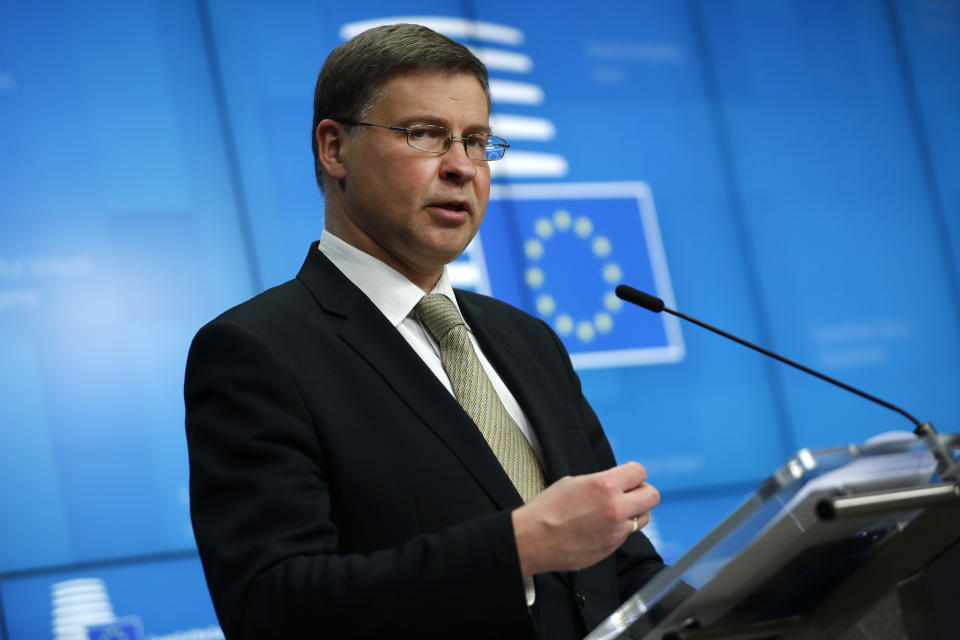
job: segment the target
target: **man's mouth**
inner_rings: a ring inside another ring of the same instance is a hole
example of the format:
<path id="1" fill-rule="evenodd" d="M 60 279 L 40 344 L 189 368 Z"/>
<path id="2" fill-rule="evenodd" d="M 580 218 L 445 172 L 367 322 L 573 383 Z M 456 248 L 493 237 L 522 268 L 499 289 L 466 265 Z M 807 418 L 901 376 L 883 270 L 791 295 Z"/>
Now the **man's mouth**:
<path id="1" fill-rule="evenodd" d="M 456 201 L 451 201 L 447 202 L 442 202 L 434 203 L 432 206 L 448 210 L 455 211 L 468 211 L 468 208 L 464 202 Z"/>

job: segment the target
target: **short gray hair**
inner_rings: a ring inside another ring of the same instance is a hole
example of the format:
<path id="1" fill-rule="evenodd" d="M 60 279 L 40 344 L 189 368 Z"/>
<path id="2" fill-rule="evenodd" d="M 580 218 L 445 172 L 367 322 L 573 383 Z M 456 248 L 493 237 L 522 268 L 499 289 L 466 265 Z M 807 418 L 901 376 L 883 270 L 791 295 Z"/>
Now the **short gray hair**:
<path id="1" fill-rule="evenodd" d="M 313 120 L 311 134 L 316 176 L 319 187 L 323 189 L 323 170 L 318 157 L 318 145 L 315 134 L 318 123 L 327 118 L 340 121 L 354 121 L 360 119 L 376 100 L 387 81 L 401 73 L 427 70 L 473 74 L 478 80 L 486 97 L 489 110 L 490 100 L 488 75 L 485 65 L 464 46 L 424 26 L 409 24 L 396 24 L 371 28 L 340 45 L 329 54 L 320 71 L 315 88 Z"/>

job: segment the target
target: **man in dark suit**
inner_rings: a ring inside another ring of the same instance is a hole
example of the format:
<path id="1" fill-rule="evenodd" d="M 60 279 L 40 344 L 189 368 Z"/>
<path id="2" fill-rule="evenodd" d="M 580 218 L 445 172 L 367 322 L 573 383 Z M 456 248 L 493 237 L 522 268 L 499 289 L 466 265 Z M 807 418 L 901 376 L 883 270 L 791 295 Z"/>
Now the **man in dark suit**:
<path id="1" fill-rule="evenodd" d="M 325 198 L 325 231 L 296 278 L 230 310 L 200 330 L 190 349 L 185 384 L 193 524 L 214 604 L 228 638 L 581 638 L 664 565 L 641 531 L 659 497 L 637 462 L 618 466 L 560 341 L 545 323 L 494 299 L 452 289 L 444 267 L 464 250 L 480 226 L 488 200 L 491 162 L 504 155 L 507 144 L 490 133 L 487 70 L 466 48 L 421 26 L 397 25 L 366 31 L 330 54 L 317 81 L 313 129 L 316 170 Z"/>

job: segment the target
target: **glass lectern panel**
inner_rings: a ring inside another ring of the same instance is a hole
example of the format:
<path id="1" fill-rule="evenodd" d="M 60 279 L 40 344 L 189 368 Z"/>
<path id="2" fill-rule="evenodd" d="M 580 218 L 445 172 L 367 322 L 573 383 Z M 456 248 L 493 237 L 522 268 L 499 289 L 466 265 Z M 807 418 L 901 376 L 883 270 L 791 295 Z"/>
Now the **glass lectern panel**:
<path id="1" fill-rule="evenodd" d="M 865 564 L 894 535 L 903 529 L 923 510 L 913 505 L 832 518 L 824 510 L 833 499 L 924 487 L 940 480 L 935 459 L 923 441 L 910 433 L 897 433 L 877 437 L 864 444 L 814 451 L 802 450 L 776 471 L 745 502 L 673 565 L 665 569 L 587 636 L 585 640 L 610 640 L 617 638 L 657 640 L 694 619 L 701 626 L 738 626 L 801 615 L 810 609 L 822 594 Z M 960 436 L 939 436 L 955 460 L 960 456 Z"/>

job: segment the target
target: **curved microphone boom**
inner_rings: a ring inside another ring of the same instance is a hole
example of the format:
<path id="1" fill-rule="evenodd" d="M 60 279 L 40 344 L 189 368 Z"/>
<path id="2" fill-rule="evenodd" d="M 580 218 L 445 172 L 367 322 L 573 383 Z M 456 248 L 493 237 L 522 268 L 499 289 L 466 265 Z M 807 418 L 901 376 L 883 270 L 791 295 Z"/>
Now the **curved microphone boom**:
<path id="1" fill-rule="evenodd" d="M 938 470 L 942 476 L 955 465 L 952 457 L 941 442 L 932 424 L 928 422 L 922 423 L 906 411 L 890 403 L 815 370 L 809 368 L 778 354 L 675 310 L 666 307 L 663 300 L 627 285 L 621 284 L 615 288 L 616 295 L 623 300 L 657 313 L 664 311 L 752 349 L 802 371 L 896 412 L 910 420 L 915 426 L 914 433 L 925 442 L 938 461 Z"/>

